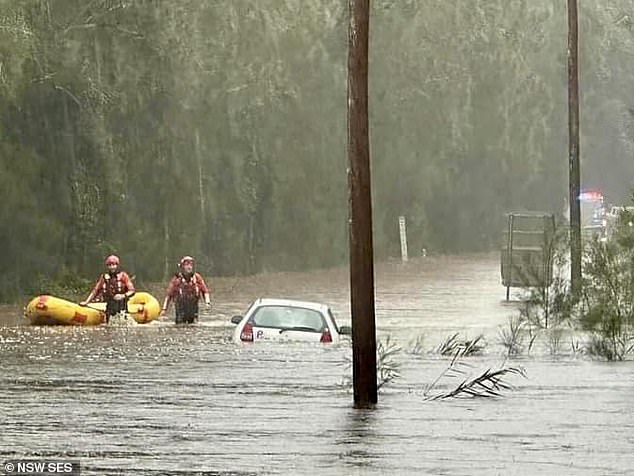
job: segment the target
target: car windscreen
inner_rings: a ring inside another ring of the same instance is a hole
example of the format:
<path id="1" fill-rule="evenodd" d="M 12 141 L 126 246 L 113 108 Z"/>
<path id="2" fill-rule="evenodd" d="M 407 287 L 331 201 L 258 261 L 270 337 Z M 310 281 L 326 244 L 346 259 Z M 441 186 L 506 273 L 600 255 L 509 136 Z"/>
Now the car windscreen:
<path id="1" fill-rule="evenodd" d="M 325 327 L 325 322 L 320 312 L 310 309 L 298 307 L 284 306 L 263 306 L 257 309 L 249 321 L 256 327 L 264 327 L 284 329 L 295 329 L 310 332 L 322 332 Z"/>

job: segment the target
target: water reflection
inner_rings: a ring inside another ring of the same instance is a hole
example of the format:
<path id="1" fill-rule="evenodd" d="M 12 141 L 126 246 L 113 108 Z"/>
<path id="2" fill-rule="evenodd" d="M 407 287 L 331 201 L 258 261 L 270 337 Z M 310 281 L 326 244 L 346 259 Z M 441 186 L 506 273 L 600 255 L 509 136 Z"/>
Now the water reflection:
<path id="1" fill-rule="evenodd" d="M 351 409 L 346 413 L 343 421 L 344 425 L 339 435 L 336 439 L 336 444 L 339 448 L 339 457 L 345 465 L 360 468 L 370 468 L 375 467 L 379 457 L 375 447 L 376 439 L 376 429 L 375 425 L 377 416 L 376 414 L 377 410 L 359 409 Z"/>

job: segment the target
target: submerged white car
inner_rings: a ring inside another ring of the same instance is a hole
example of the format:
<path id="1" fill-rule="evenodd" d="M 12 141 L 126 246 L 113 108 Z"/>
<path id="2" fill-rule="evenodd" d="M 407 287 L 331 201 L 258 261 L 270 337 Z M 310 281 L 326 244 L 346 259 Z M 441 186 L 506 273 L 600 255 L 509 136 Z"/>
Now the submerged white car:
<path id="1" fill-rule="evenodd" d="M 351 328 L 346 326 L 338 327 L 331 309 L 327 305 L 318 303 L 293 300 L 262 298 L 253 302 L 244 316 L 233 316 L 231 322 L 237 325 L 232 339 L 236 342 L 289 341 L 307 341 L 327 343 L 335 343 L 339 341 L 342 335 L 351 335 Z"/>

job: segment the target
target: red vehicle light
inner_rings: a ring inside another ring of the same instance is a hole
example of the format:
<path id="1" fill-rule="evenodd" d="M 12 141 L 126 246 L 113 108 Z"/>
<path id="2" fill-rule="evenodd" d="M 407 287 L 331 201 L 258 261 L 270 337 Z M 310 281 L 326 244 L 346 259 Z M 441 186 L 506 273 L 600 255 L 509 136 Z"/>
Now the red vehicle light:
<path id="1" fill-rule="evenodd" d="M 332 336 L 329 330 L 330 329 L 325 329 L 322 333 L 321 337 L 320 342 L 325 343 L 331 343 L 332 341 Z"/>
<path id="2" fill-rule="evenodd" d="M 241 341 L 248 342 L 254 342 L 253 325 L 250 323 L 246 323 L 241 332 L 240 337 Z"/>
<path id="3" fill-rule="evenodd" d="M 580 193 L 579 199 L 581 200 L 596 201 L 600 201 L 604 198 L 602 193 L 598 191 L 592 190 L 588 190 L 590 191 L 584 191 Z"/>

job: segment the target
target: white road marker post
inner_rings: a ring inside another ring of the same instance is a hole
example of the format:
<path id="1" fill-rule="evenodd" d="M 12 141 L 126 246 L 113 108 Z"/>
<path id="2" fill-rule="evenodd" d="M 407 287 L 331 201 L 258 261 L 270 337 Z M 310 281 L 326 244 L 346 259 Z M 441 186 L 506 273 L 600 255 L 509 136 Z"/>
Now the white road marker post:
<path id="1" fill-rule="evenodd" d="M 406 233 L 406 221 L 404 216 L 399 216 L 399 231 L 400 235 L 401 255 L 402 262 L 404 263 L 408 262 L 407 236 Z"/>

